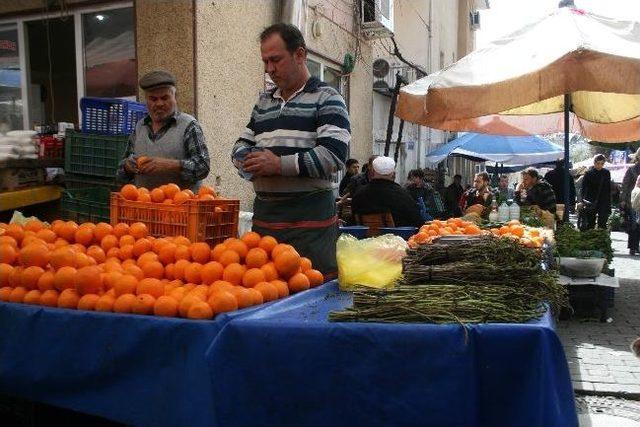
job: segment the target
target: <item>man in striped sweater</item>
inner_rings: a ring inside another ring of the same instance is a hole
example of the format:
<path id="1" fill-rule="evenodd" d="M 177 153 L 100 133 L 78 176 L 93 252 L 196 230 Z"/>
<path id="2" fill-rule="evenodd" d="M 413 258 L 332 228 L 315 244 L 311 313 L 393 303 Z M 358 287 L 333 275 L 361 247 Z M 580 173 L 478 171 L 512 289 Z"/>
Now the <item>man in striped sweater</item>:
<path id="1" fill-rule="evenodd" d="M 233 162 L 243 177 L 252 181 L 256 195 L 254 202 L 253 229 L 259 233 L 271 235 L 282 241 L 294 245 L 301 254 L 310 258 L 315 267 L 330 277 L 337 272 L 336 259 L 337 219 L 331 179 L 332 174 L 343 168 L 349 152 L 350 134 L 350 122 L 345 102 L 336 90 L 310 75 L 306 62 L 307 51 L 303 36 L 294 25 L 276 24 L 265 29 L 261 35 L 261 54 L 265 69 L 277 87 L 262 93 L 252 112 L 249 123 L 231 151 Z"/>

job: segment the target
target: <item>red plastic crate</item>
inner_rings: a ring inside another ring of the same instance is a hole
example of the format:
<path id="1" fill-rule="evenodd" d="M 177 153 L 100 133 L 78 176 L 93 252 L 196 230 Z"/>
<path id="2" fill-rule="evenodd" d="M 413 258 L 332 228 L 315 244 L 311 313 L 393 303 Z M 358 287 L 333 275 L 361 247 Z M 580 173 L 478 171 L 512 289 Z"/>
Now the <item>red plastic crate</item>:
<path id="1" fill-rule="evenodd" d="M 210 244 L 220 243 L 230 237 L 236 237 L 238 232 L 239 200 L 225 199 L 205 200 L 189 200 L 180 205 L 167 205 L 156 203 L 125 200 L 119 193 L 111 193 L 110 217 L 112 226 L 121 222 L 129 224 L 136 222 L 142 222 L 146 224 L 149 230 L 149 234 L 155 237 L 172 236 L 185 236 L 193 242 L 206 242 Z"/>
<path id="2" fill-rule="evenodd" d="M 63 164 L 64 160 L 64 141 L 49 135 L 45 136 L 40 136 L 40 143 L 39 158 L 40 160 L 49 164 Z"/>

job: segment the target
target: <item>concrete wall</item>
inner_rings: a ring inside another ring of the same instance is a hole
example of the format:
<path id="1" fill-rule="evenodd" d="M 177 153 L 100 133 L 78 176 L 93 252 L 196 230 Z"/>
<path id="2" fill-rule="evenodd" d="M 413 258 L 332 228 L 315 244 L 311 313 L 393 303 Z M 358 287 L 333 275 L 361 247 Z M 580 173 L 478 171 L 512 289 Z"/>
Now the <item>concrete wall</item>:
<path id="1" fill-rule="evenodd" d="M 138 78 L 150 71 L 156 69 L 164 69 L 174 74 L 177 80 L 177 96 L 180 110 L 190 114 L 196 114 L 195 103 L 196 93 L 195 89 L 194 26 L 194 9 L 192 0 L 135 0 L 136 28 L 136 44 L 138 63 Z M 139 97 L 144 103 L 144 94 L 139 92 Z"/>

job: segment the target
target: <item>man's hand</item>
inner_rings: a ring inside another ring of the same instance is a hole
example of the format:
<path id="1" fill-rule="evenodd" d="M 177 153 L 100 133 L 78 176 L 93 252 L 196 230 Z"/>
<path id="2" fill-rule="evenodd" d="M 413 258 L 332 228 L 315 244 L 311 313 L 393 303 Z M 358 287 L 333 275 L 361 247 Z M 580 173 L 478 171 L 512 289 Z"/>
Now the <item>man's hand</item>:
<path id="1" fill-rule="evenodd" d="M 139 168 L 139 174 L 148 174 L 150 175 L 159 174 L 166 172 L 175 172 L 181 170 L 181 161 L 174 159 L 170 159 L 155 157 L 151 157 L 143 164 Z"/>
<path id="2" fill-rule="evenodd" d="M 124 165 L 124 170 L 130 175 L 134 175 L 138 173 L 139 173 L 139 171 L 136 165 L 134 160 L 130 159 L 126 159 L 124 162 L 123 167 Z"/>
<path id="3" fill-rule="evenodd" d="M 275 155 L 269 150 L 265 150 L 263 151 L 255 151 L 248 154 L 245 159 L 243 166 L 244 171 L 251 173 L 255 176 L 268 176 L 281 175 L 280 157 Z"/>

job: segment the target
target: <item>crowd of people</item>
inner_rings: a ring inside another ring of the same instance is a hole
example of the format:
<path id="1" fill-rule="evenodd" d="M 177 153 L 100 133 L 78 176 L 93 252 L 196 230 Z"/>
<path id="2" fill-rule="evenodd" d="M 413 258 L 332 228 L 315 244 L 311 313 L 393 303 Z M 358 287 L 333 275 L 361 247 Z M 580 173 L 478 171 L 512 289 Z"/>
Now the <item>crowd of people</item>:
<path id="1" fill-rule="evenodd" d="M 612 181 L 610 172 L 605 167 L 606 157 L 600 154 L 594 157 L 592 167 L 583 175 L 578 192 L 573 178 L 569 180 L 569 201 L 565 200 L 565 171 L 563 161 L 558 161 L 555 167 L 543 176 L 536 168 L 528 168 L 521 173 L 519 183 L 510 184 L 509 175 L 499 175 L 497 188 L 490 186 L 491 178 L 487 172 L 476 173 L 471 184 L 463 185 L 463 177 L 459 174 L 453 175 L 450 185 L 438 189 L 434 183 L 428 181 L 424 170 L 414 169 L 409 172 L 404 187 L 396 183 L 396 165 L 393 159 L 380 156 L 371 156 L 361 169 L 357 159 L 349 159 L 346 163 L 346 172 L 340 183 L 338 204 L 342 220 L 347 223 L 356 223 L 359 215 L 378 213 L 390 213 L 396 226 L 418 226 L 428 220 L 462 216 L 470 206 L 479 204 L 487 207 L 510 200 L 524 206 L 535 206 L 556 215 L 557 204 L 561 204 L 571 212 L 578 212 L 578 225 L 581 230 L 607 227 L 612 208 L 617 202 L 614 198 L 616 186 Z M 631 255 L 640 254 L 640 148 L 631 157 L 635 165 L 627 170 L 619 195 L 620 209 L 624 216 L 629 236 L 629 250 Z"/>

